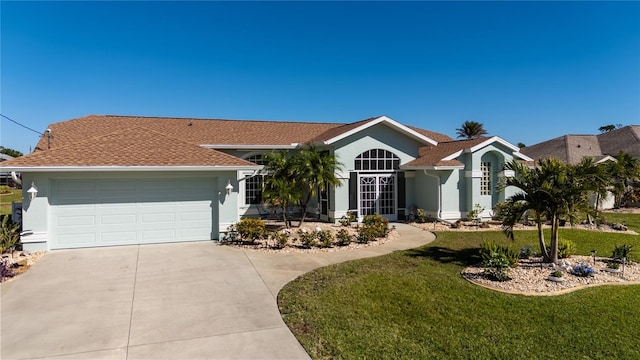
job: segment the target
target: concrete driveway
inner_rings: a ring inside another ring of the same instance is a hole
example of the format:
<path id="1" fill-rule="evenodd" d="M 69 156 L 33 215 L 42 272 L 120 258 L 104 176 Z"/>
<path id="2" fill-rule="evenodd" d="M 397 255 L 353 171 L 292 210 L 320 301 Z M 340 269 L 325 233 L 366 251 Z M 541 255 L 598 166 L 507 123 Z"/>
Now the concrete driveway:
<path id="1" fill-rule="evenodd" d="M 290 254 L 268 253 L 220 246 L 213 242 L 201 242 L 52 251 L 20 278 L 1 285 L 1 356 L 2 360 L 41 358 L 72 359 L 309 359 L 307 354 L 283 322 L 276 304 L 277 293 L 287 283 L 303 273 L 319 267 L 348 260 L 380 255 L 425 244 L 434 239 L 432 234 L 403 224 L 396 224 L 402 237 L 383 245 L 359 250 L 316 254 Z"/>

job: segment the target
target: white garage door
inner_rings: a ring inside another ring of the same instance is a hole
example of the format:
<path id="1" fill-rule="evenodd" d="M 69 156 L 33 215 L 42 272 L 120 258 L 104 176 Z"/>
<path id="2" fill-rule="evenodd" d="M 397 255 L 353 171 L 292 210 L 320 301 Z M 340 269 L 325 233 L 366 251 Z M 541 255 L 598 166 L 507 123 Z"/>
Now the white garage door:
<path id="1" fill-rule="evenodd" d="M 53 181 L 50 198 L 51 210 L 51 249 L 186 241 L 211 240 L 217 233 L 217 202 L 213 179 L 129 179 L 127 180 L 67 180 Z"/>

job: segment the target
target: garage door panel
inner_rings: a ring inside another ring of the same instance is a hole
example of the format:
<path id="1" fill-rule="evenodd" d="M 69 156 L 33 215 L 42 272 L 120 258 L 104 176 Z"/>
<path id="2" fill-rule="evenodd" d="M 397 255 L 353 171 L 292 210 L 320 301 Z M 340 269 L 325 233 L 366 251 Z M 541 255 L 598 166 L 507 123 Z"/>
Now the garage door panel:
<path id="1" fill-rule="evenodd" d="M 111 215 L 102 215 L 100 218 L 100 223 L 104 225 L 117 225 L 119 226 L 131 224 L 135 225 L 137 222 L 137 218 L 136 214 L 115 214 Z"/>
<path id="2" fill-rule="evenodd" d="M 109 245 L 125 244 L 129 244 L 133 243 L 137 241 L 137 235 L 136 231 L 103 231 L 99 234 L 101 235 L 100 244 Z"/>
<path id="3" fill-rule="evenodd" d="M 185 181 L 176 179 L 131 179 L 118 181 L 96 180 L 54 181 L 52 187 L 51 206 L 52 226 L 52 248 L 83 247 L 164 242 L 207 240 L 212 239 L 212 235 L 217 233 L 217 216 L 212 215 L 217 205 L 213 179 L 202 179 Z"/>

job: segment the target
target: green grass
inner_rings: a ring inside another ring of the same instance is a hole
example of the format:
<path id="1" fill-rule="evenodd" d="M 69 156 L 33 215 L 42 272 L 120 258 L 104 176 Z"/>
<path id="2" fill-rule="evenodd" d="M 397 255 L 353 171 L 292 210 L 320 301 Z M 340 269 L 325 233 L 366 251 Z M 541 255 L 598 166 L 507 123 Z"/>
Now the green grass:
<path id="1" fill-rule="evenodd" d="M 640 214 L 615 213 L 606 212 L 602 214 L 607 222 L 616 223 L 625 223 L 628 228 L 637 232 L 640 232 Z"/>
<path id="2" fill-rule="evenodd" d="M 461 278 L 460 271 L 466 266 L 479 261 L 478 250 L 482 240 L 491 238 L 519 249 L 523 245 L 536 243 L 536 233 L 531 231 L 516 232 L 515 243 L 508 242 L 500 232 L 440 232 L 433 243 L 421 248 L 322 268 L 307 274 L 287 285 L 279 294 L 279 305 L 285 321 L 312 358 L 379 359 L 415 358 L 428 359 L 524 359 L 575 358 L 595 359 L 616 358 L 640 358 L 640 336 L 639 285 L 625 286 L 602 286 L 551 297 L 530 297 L 506 294 L 478 287 Z M 600 254 L 609 252 L 615 244 L 628 243 L 640 248 L 640 237 L 626 234 L 606 234 L 562 228 L 561 237 L 575 241 L 579 253 L 587 255 L 595 248 Z"/>
<path id="3" fill-rule="evenodd" d="M 6 194 L 0 195 L 0 214 L 11 214 L 11 207 L 12 201 L 18 202 L 22 202 L 22 189 L 12 189 L 13 192 L 10 194 Z"/>

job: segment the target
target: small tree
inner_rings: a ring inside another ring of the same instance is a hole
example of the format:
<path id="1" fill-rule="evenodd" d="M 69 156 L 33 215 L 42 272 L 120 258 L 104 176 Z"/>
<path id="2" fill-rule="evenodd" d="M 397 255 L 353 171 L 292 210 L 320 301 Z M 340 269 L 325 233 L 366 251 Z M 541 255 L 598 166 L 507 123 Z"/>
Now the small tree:
<path id="1" fill-rule="evenodd" d="M 299 203 L 303 195 L 293 169 L 293 162 L 286 151 L 271 153 L 265 156 L 266 161 L 264 170 L 266 174 L 264 178 L 262 197 L 264 202 L 282 210 L 284 224 L 288 227 L 289 222 L 287 218 L 287 213 L 290 206 Z"/>
<path id="2" fill-rule="evenodd" d="M 478 137 L 489 133 L 484 129 L 484 128 L 482 123 L 466 120 L 460 128 L 456 129 L 456 133 L 458 138 L 463 138 L 470 139 Z"/>
<path id="3" fill-rule="evenodd" d="M 630 202 L 637 201 L 640 194 L 638 183 L 640 183 L 640 160 L 634 158 L 628 154 L 621 151 L 616 158 L 616 162 L 612 161 L 607 163 L 607 170 L 611 179 L 611 190 L 614 195 L 614 206 L 618 207 L 622 207 Z"/>
<path id="4" fill-rule="evenodd" d="M 336 171 L 340 171 L 342 167 L 342 163 L 338 162 L 335 156 L 327 151 L 319 151 L 313 144 L 309 144 L 293 157 L 292 169 L 296 183 L 300 185 L 300 190 L 303 194 L 300 203 L 302 210 L 302 214 L 299 225 L 300 228 L 306 217 L 309 203 L 313 197 L 317 195 L 318 191 L 325 191 L 327 187 L 340 186 L 341 182 L 336 175 Z"/>
<path id="5" fill-rule="evenodd" d="M 23 156 L 23 153 L 17 150 L 0 146 L 0 153 L 5 154 L 11 156 L 15 158 L 22 156 Z"/>
<path id="6" fill-rule="evenodd" d="M 506 200 L 506 212 L 503 222 L 503 229 L 508 238 L 513 239 L 513 228 L 527 210 L 533 210 L 535 215 L 535 221 L 537 225 L 538 237 L 541 253 L 545 262 L 558 263 L 558 232 L 561 219 L 573 220 L 577 212 L 589 209 L 588 195 L 594 192 L 600 194 L 605 193 L 608 181 L 601 169 L 589 158 L 574 166 L 565 164 L 556 159 L 541 159 L 535 168 L 530 168 L 516 160 L 506 164 L 505 169 L 515 171 L 515 177 L 509 178 L 505 181 L 504 186 L 513 186 L 522 190 Z M 551 240 L 549 248 L 546 247 L 542 226 L 545 220 L 551 223 Z"/>

